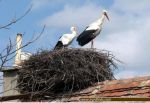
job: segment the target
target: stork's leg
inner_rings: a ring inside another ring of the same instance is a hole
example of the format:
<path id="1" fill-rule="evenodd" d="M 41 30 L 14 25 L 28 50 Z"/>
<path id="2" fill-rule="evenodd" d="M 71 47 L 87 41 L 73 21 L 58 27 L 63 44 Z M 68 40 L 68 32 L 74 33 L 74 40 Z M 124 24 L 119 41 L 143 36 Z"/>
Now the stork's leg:
<path id="1" fill-rule="evenodd" d="M 94 48 L 94 41 L 92 39 L 91 44 L 91 48 Z"/>

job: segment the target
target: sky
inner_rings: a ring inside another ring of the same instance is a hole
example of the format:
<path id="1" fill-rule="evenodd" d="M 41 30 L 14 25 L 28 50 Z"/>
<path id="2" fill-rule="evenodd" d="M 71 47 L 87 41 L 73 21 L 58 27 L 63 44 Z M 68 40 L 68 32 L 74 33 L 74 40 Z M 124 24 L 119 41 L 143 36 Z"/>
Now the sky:
<path id="1" fill-rule="evenodd" d="M 0 52 L 8 43 L 10 37 L 14 42 L 17 33 L 23 33 L 23 44 L 30 40 L 33 36 L 37 36 L 41 31 L 44 25 L 46 25 L 45 30 L 40 39 L 37 40 L 37 41 L 25 48 L 23 48 L 23 51 L 27 51 L 35 54 L 37 50 L 41 49 L 47 49 L 49 50 L 53 48 L 61 35 L 65 33 L 70 33 L 70 26 L 76 26 L 79 34 L 91 23 L 99 18 L 100 18 L 103 9 L 107 9 L 110 21 L 105 20 L 102 31 L 98 37 L 94 41 L 94 47 L 98 49 L 103 49 L 111 51 L 114 56 L 123 62 L 122 64 L 119 64 L 119 69 L 115 71 L 115 77 L 118 79 L 133 77 L 142 76 L 146 76 L 150 74 L 150 68 L 149 70 L 150 62 L 150 34 L 149 36 L 150 31 L 149 26 L 150 28 L 150 14 L 148 13 L 150 10 L 150 0 L 0 0 L 0 13 L 1 11 L 0 20 L 0 25 L 4 25 L 6 24 L 15 17 L 18 17 L 24 14 L 24 13 L 32 4 L 32 10 L 21 20 L 15 24 L 11 26 L 9 30 L 5 29 L 0 29 Z M 75 40 L 71 46 L 71 47 L 78 48 L 77 42 Z M 88 44 L 81 48 L 90 48 L 90 44 Z"/>

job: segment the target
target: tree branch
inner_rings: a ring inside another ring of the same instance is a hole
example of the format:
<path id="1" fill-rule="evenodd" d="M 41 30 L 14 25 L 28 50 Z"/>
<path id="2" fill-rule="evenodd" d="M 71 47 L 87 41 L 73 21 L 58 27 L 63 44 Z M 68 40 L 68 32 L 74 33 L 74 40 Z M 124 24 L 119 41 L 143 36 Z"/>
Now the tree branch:
<path id="1" fill-rule="evenodd" d="M 21 16 L 17 18 L 13 18 L 9 23 L 2 26 L 0 26 L 0 29 L 10 29 L 8 27 L 12 25 L 13 24 L 14 24 L 19 21 L 23 18 L 31 11 L 32 7 L 32 4 L 31 7 Z"/>
<path id="2" fill-rule="evenodd" d="M 15 55 L 11 56 L 12 54 L 16 53 L 17 50 L 24 48 L 28 46 L 36 41 L 40 38 L 43 33 L 45 29 L 45 25 L 42 29 L 42 30 L 38 36 L 34 38 L 34 37 L 29 41 L 25 43 L 22 47 L 16 50 L 14 50 L 15 45 L 12 44 L 11 39 L 9 39 L 9 43 L 5 49 L 0 53 L 0 59 L 1 61 L 0 70 L 3 68 L 4 64 L 15 57 Z M 4 53 L 6 54 L 3 54 Z"/>

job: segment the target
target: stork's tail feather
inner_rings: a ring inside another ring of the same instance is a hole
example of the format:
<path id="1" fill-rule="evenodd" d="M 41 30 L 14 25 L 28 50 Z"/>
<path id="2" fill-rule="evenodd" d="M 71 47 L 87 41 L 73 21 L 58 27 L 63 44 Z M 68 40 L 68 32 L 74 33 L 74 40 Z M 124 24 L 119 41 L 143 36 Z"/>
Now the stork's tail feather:
<path id="1" fill-rule="evenodd" d="M 62 42 L 60 41 L 59 40 L 54 48 L 54 50 L 60 49 L 64 47 Z"/>

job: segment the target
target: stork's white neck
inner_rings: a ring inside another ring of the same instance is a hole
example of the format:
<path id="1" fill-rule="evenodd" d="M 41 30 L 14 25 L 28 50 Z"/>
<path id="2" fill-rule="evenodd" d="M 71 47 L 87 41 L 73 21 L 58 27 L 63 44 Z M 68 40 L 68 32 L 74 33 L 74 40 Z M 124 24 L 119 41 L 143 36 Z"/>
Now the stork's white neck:
<path id="1" fill-rule="evenodd" d="M 97 22 L 100 27 L 103 23 L 105 18 L 105 15 L 103 13 L 102 15 L 97 21 Z"/>

